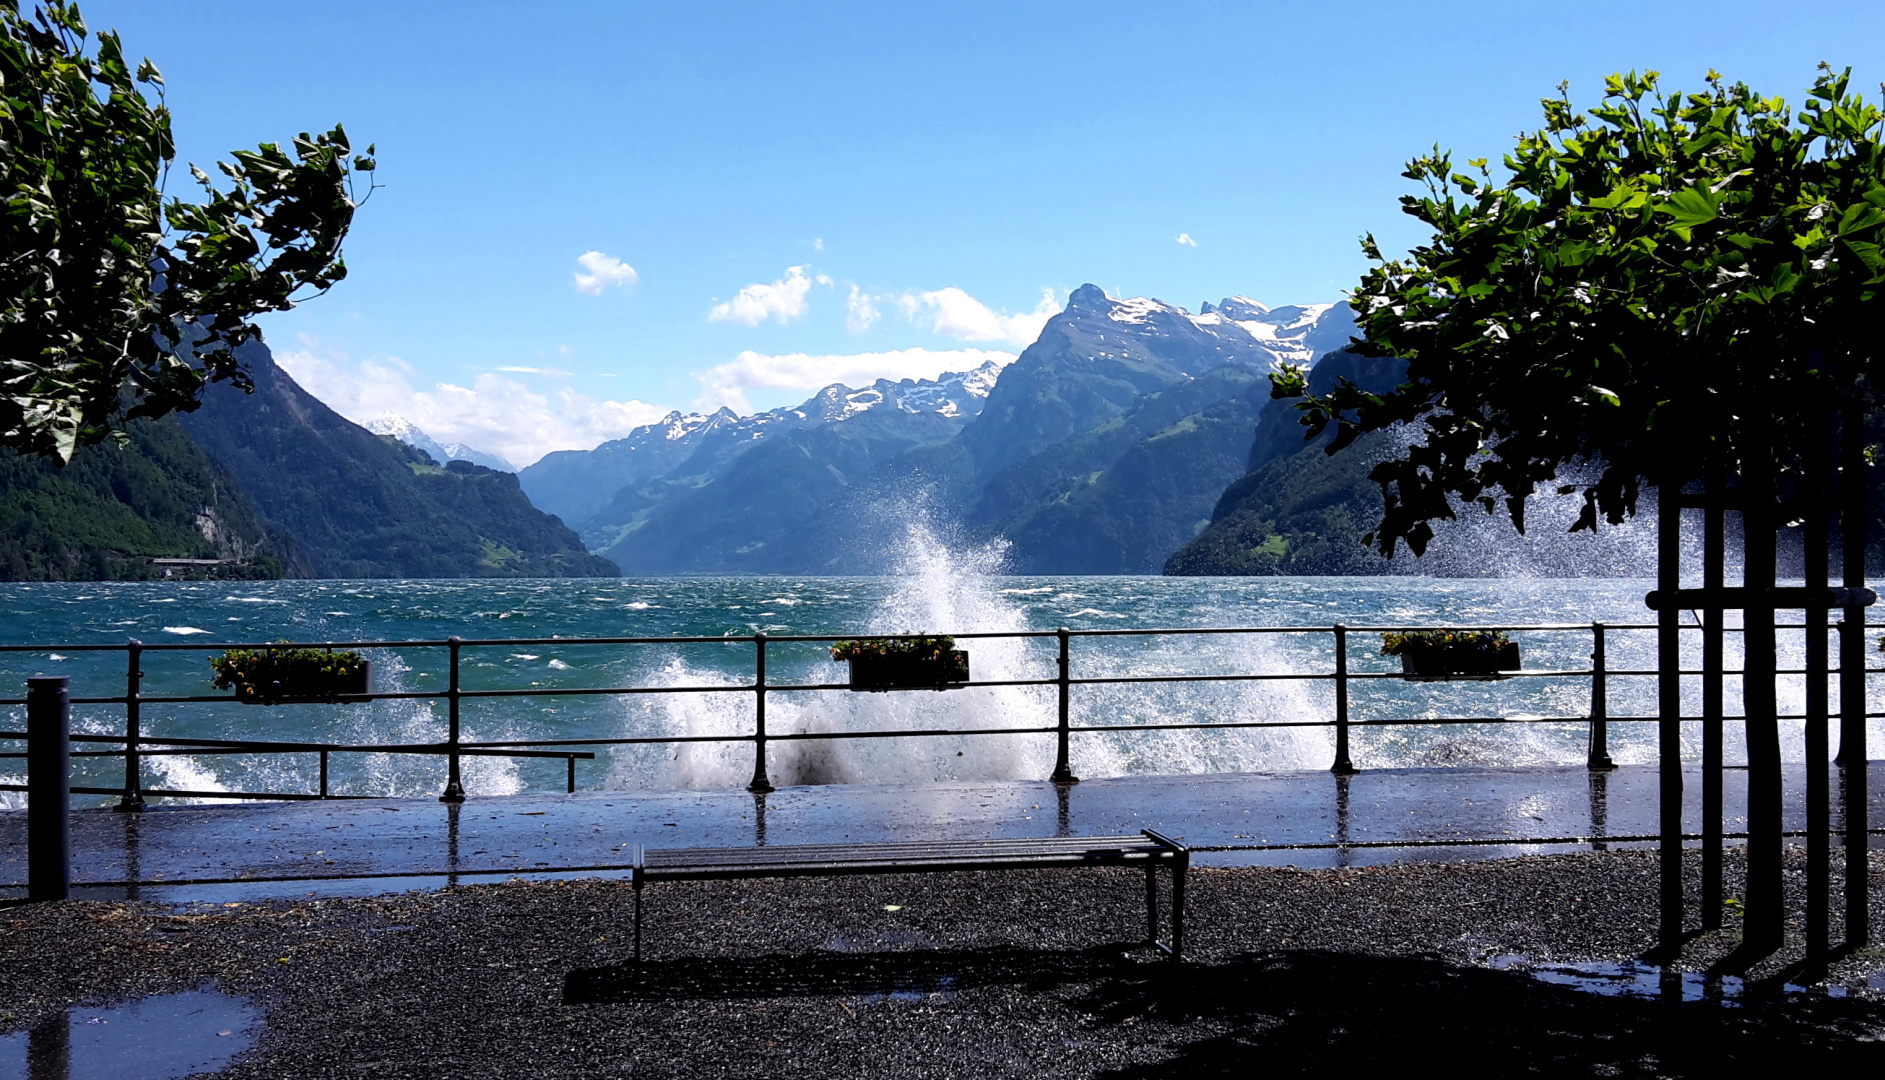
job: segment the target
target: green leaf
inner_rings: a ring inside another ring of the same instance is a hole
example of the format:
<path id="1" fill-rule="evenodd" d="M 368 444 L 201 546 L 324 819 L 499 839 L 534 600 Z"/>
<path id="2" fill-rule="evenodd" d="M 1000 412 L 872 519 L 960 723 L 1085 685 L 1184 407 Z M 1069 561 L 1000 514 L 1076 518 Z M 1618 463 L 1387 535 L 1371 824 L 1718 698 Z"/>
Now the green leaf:
<path id="1" fill-rule="evenodd" d="M 1666 203 L 1656 208 L 1661 212 L 1671 214 L 1673 226 L 1680 229 L 1690 229 L 1715 220 L 1718 216 L 1718 205 L 1715 195 L 1699 184 L 1673 193 Z"/>

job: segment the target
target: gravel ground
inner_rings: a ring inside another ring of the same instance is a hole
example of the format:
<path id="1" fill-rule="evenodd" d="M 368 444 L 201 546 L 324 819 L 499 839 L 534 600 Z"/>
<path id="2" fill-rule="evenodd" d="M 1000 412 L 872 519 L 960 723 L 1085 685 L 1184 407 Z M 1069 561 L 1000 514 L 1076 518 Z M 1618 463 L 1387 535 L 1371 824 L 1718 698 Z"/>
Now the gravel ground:
<path id="1" fill-rule="evenodd" d="M 1804 993 L 1784 984 L 1813 979 L 1774 958 L 1724 1003 L 1593 993 L 1540 979 L 1534 970 L 1572 962 L 1627 960 L 1652 945 L 1656 917 L 1654 852 L 1624 851 L 1442 865 L 1416 864 L 1327 871 L 1194 870 L 1189 898 L 1190 962 L 1174 966 L 1126 944 L 1143 930 L 1143 877 L 1129 871 L 1060 871 L 662 885 L 646 892 L 646 962 L 629 963 L 630 890 L 620 882 L 503 883 L 397 896 L 257 905 L 173 906 L 77 901 L 0 909 L 0 1031 L 19 1030 L 74 1004 L 98 1005 L 210 984 L 261 1003 L 269 1016 L 259 1044 L 221 1075 L 244 1077 L 1180 1077 L 1235 1074 L 1352 1075 L 1386 1068 L 1479 1075 L 1714 1075 L 1783 1053 L 1790 1071 L 1885 1066 L 1883 950 L 1847 957 Z M 1679 966 L 1700 971 L 1736 944 L 1731 929 L 1695 940 Z M 1875 918 L 1885 913 L 1885 852 L 1870 867 Z"/>

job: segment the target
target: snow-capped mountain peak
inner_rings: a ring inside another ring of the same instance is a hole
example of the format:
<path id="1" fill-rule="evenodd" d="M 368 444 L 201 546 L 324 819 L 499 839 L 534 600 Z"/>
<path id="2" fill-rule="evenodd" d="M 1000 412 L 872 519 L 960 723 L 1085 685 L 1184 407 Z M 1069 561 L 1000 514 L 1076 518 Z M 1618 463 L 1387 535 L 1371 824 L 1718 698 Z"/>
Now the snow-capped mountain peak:
<path id="1" fill-rule="evenodd" d="M 516 467 L 498 455 L 490 454 L 457 442 L 440 443 L 403 416 L 387 414 L 368 422 L 364 427 L 376 434 L 392 437 L 429 455 L 440 466 L 451 460 L 461 460 L 503 472 L 517 472 Z"/>

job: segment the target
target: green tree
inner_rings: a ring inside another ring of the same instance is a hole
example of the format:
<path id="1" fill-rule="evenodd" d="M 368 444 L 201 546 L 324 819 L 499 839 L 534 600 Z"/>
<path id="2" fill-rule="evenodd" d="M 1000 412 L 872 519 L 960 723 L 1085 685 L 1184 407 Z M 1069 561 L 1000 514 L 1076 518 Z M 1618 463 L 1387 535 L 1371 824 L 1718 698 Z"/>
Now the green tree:
<path id="1" fill-rule="evenodd" d="M 205 383 L 226 380 L 247 390 L 249 381 L 235 347 L 262 335 L 251 319 L 326 291 L 347 273 L 339 251 L 355 212 L 355 176 L 373 170 L 372 149 L 355 157 L 343 128 L 233 153 L 233 163 L 217 163 L 226 187 L 191 165 L 201 201 L 167 197 L 164 184 L 175 152 L 161 76 L 148 59 L 131 68 L 116 33 L 89 34 L 76 3 L 48 0 L 27 15 L 16 0 L 0 0 L 0 166 L 5 172 L 0 272 L 0 446 L 67 461 L 78 447 L 110 437 L 130 420 L 194 408 Z"/>
<path id="2" fill-rule="evenodd" d="M 1412 162 L 1404 174 L 1427 189 L 1402 205 L 1434 234 L 1405 258 L 1386 258 L 1370 235 L 1363 248 L 1374 264 L 1352 295 L 1367 354 L 1405 357 L 1408 380 L 1391 393 L 1369 394 L 1344 381 L 1323 396 L 1309 393 L 1300 368 L 1273 375 L 1275 397 L 1298 397 L 1312 434 L 1336 424 L 1331 454 L 1367 432 L 1408 424 L 1417 437 L 1407 450 L 1371 470 L 1386 503 L 1380 526 L 1366 539 L 1389 556 L 1403 540 L 1417 556 L 1459 500 L 1506 510 L 1522 532 L 1526 499 L 1544 485 L 1585 499 L 1575 530 L 1634 514 L 1643 480 L 1679 484 L 1700 477 L 1711 460 L 1732 476 L 1746 460 L 1797 473 L 1827 414 L 1861 392 L 1881 346 L 1885 170 L 1880 108 L 1849 90 L 1849 74 L 1823 68 L 1801 112 L 1709 73 L 1704 93 L 1664 95 L 1655 73 L 1610 76 L 1602 104 L 1582 115 L 1563 97 L 1544 100 L 1545 127 L 1520 136 L 1498 182 L 1483 158 L 1461 173 L 1439 149 Z M 1589 482 L 1559 485 L 1557 477 L 1581 472 Z"/>

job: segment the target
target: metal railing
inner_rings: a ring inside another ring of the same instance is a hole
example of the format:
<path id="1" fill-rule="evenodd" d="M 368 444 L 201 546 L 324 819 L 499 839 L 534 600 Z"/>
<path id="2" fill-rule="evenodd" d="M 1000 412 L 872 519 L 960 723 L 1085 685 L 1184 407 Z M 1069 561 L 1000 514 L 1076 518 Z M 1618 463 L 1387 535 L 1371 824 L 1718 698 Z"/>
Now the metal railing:
<path id="1" fill-rule="evenodd" d="M 125 653 L 124 694 L 70 697 L 71 705 L 122 705 L 123 734 L 73 733 L 72 742 L 117 747 L 74 752 L 74 758 L 124 758 L 121 787 L 73 786 L 72 794 L 119 795 L 118 809 L 136 810 L 147 797 L 301 800 L 372 797 L 333 794 L 328 783 L 329 758 L 337 753 L 444 756 L 448 769 L 441 800 L 455 802 L 465 799 L 461 758 L 563 759 L 570 793 L 577 789 L 577 761 L 595 759 L 595 751 L 571 748 L 702 743 L 751 743 L 753 750 L 752 792 L 773 791 L 768 769 L 768 745 L 773 742 L 954 736 L 1053 736 L 1056 745 L 1052 782 L 1076 783 L 1070 747 L 1072 735 L 1165 731 L 1330 728 L 1334 737 L 1333 773 L 1354 773 L 1350 738 L 1355 729 L 1419 726 L 1582 723 L 1588 727 L 1588 767 L 1614 768 L 1609 749 L 1610 724 L 1654 722 L 1655 716 L 1610 715 L 1608 701 L 1611 679 L 1656 676 L 1657 669 L 1619 669 L 1608 666 L 1610 634 L 1656 631 L 1656 623 L 1591 623 L 1448 627 L 1532 634 L 1589 634 L 1591 648 L 1588 668 L 1522 670 L 1417 679 L 1423 682 L 1499 678 L 1589 680 L 1589 712 L 1576 716 L 1351 717 L 1351 687 L 1360 681 L 1409 679 L 1401 672 L 1351 670 L 1351 635 L 1429 629 L 1415 626 L 1300 626 L 1012 631 L 955 634 L 958 640 L 996 639 L 1054 640 L 1054 675 L 1045 678 L 970 680 L 950 687 L 1053 687 L 1057 713 L 1054 723 L 985 727 L 775 732 L 768 729 L 766 708 L 769 695 L 854 689 L 849 683 L 772 682 L 767 673 L 768 647 L 789 643 L 831 643 L 860 635 L 779 635 L 588 638 L 575 637 L 234 644 L 165 643 L 159 644 L 0 645 L 0 653 Z M 441 742 L 360 744 L 290 740 L 186 738 L 144 732 L 142 707 L 234 702 L 234 695 L 160 695 L 143 693 L 143 658 L 153 652 L 212 652 L 229 649 L 444 649 L 448 655 L 445 689 L 347 694 L 347 702 L 394 700 L 445 701 L 447 734 Z M 730 693 L 753 695 L 752 729 L 746 733 L 488 740 L 463 739 L 462 704 L 470 699 Z M 463 650 L 492 647 L 662 647 L 744 644 L 754 649 L 751 684 L 466 689 L 462 684 Z M 1140 723 L 1074 722 L 1074 688 L 1112 685 L 1328 681 L 1333 690 L 1333 714 L 1324 719 L 1217 720 Z M 1331 642 L 1332 670 L 1207 674 L 1074 674 L 1074 643 L 1080 639 L 1186 637 L 1207 635 L 1326 635 Z M 144 759 L 156 757 L 302 753 L 319 755 L 319 784 L 315 792 L 189 791 L 145 786 Z M 0 731 L 0 740 L 25 740 L 26 732 Z M 26 698 L 0 698 L 0 706 L 24 706 Z M 865 635 L 868 639 L 897 640 L 921 635 Z M 25 752 L 0 752 L 0 760 L 25 758 Z M 25 785 L 0 785 L 0 790 L 26 791 Z M 1810 630 L 1805 622 L 1776 628 Z M 1775 674 L 1804 675 L 1804 669 L 1788 669 Z"/>

